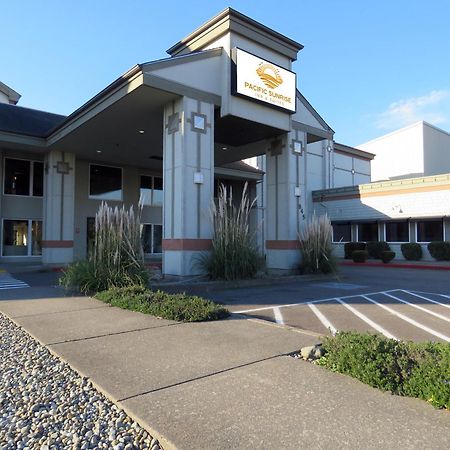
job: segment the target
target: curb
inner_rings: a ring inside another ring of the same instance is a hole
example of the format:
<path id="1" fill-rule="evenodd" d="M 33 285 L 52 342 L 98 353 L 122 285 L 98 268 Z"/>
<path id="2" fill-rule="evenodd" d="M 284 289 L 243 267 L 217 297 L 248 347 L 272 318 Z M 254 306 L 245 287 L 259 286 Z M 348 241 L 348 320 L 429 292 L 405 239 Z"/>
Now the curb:
<path id="1" fill-rule="evenodd" d="M 397 263 L 390 263 L 366 262 L 358 263 L 351 261 L 345 261 L 337 263 L 341 266 L 375 267 L 394 268 L 418 269 L 427 270 L 433 270 L 450 271 L 450 265 L 446 266 L 437 265 L 429 264 L 419 264 Z"/>

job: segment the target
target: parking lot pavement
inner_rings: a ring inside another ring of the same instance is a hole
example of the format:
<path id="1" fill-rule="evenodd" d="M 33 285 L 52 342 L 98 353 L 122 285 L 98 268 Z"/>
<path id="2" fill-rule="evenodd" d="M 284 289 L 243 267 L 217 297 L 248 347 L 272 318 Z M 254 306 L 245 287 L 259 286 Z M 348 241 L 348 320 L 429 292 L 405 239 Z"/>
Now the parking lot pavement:
<path id="1" fill-rule="evenodd" d="M 296 303 L 271 305 L 256 308 L 234 309 L 234 313 L 246 315 L 312 331 L 322 334 L 334 334 L 338 331 L 347 331 L 352 330 L 377 332 L 389 338 L 419 341 L 432 341 L 450 342 L 450 295 L 400 289 L 372 292 L 313 300 L 308 300 Z"/>

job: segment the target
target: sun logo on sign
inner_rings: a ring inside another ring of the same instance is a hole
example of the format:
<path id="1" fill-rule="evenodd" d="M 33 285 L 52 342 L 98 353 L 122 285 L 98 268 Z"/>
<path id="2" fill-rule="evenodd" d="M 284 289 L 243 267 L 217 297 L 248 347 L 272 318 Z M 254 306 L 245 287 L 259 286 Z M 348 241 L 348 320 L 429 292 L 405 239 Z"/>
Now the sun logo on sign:
<path id="1" fill-rule="evenodd" d="M 273 65 L 269 63 L 261 63 L 256 70 L 256 72 L 265 85 L 270 88 L 275 89 L 283 83 L 283 79 L 280 75 L 279 70 Z"/>

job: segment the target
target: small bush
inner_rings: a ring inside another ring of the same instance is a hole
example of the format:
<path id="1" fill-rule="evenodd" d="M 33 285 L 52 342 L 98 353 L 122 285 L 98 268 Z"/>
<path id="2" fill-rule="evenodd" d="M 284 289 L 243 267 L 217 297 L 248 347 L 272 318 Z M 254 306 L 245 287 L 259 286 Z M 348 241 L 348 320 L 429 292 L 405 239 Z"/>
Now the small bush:
<path id="1" fill-rule="evenodd" d="M 367 247 L 366 249 L 369 255 L 369 257 L 376 259 L 381 259 L 381 255 L 383 251 L 390 251 L 390 247 L 388 243 L 383 241 L 369 241 L 371 242 L 367 242 Z"/>
<path id="2" fill-rule="evenodd" d="M 366 243 L 362 242 L 348 242 L 344 244 L 344 258 L 347 259 L 352 259 L 353 252 L 356 250 L 365 250 L 366 248 Z"/>
<path id="3" fill-rule="evenodd" d="M 299 236 L 302 256 L 302 260 L 301 269 L 306 272 L 311 273 L 315 273 L 319 272 L 327 274 L 327 273 L 336 272 L 337 264 L 336 260 L 333 254 L 332 239 L 332 228 L 331 223 L 327 215 L 319 216 L 313 215 Z"/>
<path id="4" fill-rule="evenodd" d="M 387 264 L 395 258 L 396 253 L 392 251 L 383 251 L 381 254 L 381 258 L 382 262 Z"/>
<path id="5" fill-rule="evenodd" d="M 416 397 L 426 400 L 436 407 L 450 409 L 450 344 L 438 343 L 418 343 L 397 341 L 376 335 L 353 332 L 339 332 L 333 337 L 325 337 L 323 344 L 325 356 L 319 360 L 319 364 L 337 372 L 348 374 L 371 386 L 400 395 Z"/>
<path id="6" fill-rule="evenodd" d="M 446 241 L 434 241 L 429 243 L 427 247 L 429 251 L 431 256 L 435 259 L 439 261 L 450 260 L 450 242 Z"/>
<path id="7" fill-rule="evenodd" d="M 368 257 L 368 252 L 365 250 L 355 250 L 352 255 L 352 258 L 354 262 L 358 262 L 361 263 L 366 262 L 366 261 Z"/>
<path id="8" fill-rule="evenodd" d="M 153 291 L 141 286 L 127 286 L 129 287 L 113 288 L 96 294 L 96 298 L 114 306 L 160 317 L 165 319 L 186 322 L 208 321 L 221 319 L 226 317 L 230 314 L 225 308 L 209 300 L 196 296 L 190 296 L 184 293 L 178 294 L 171 294 L 161 291 Z"/>
<path id="9" fill-rule="evenodd" d="M 420 244 L 416 243 L 403 243 L 405 244 L 401 244 L 401 251 L 403 255 L 406 260 L 420 260 L 422 257 L 422 248 Z"/>

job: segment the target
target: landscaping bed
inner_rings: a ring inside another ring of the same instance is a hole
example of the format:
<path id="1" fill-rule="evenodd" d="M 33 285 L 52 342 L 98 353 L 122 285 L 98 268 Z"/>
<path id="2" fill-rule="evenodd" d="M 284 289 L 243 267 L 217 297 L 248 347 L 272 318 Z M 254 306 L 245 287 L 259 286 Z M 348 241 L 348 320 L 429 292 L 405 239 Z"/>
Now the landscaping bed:
<path id="1" fill-rule="evenodd" d="M 192 322 L 216 320 L 226 318 L 229 314 L 228 310 L 212 301 L 196 296 L 188 295 L 184 293 L 172 294 L 161 291 L 153 291 L 142 286 L 128 286 L 130 287 L 113 288 L 96 294 L 95 298 L 114 306 L 143 313 L 152 315 L 166 319 L 185 322 Z"/>
<path id="2" fill-rule="evenodd" d="M 429 342 L 419 343 L 399 341 L 368 333 L 346 332 L 338 332 L 334 337 L 325 337 L 322 345 L 303 349 L 300 353 L 304 359 L 308 359 L 335 372 L 347 374 L 371 386 L 397 395 L 415 397 L 425 400 L 437 408 L 450 409 L 450 344 Z"/>

